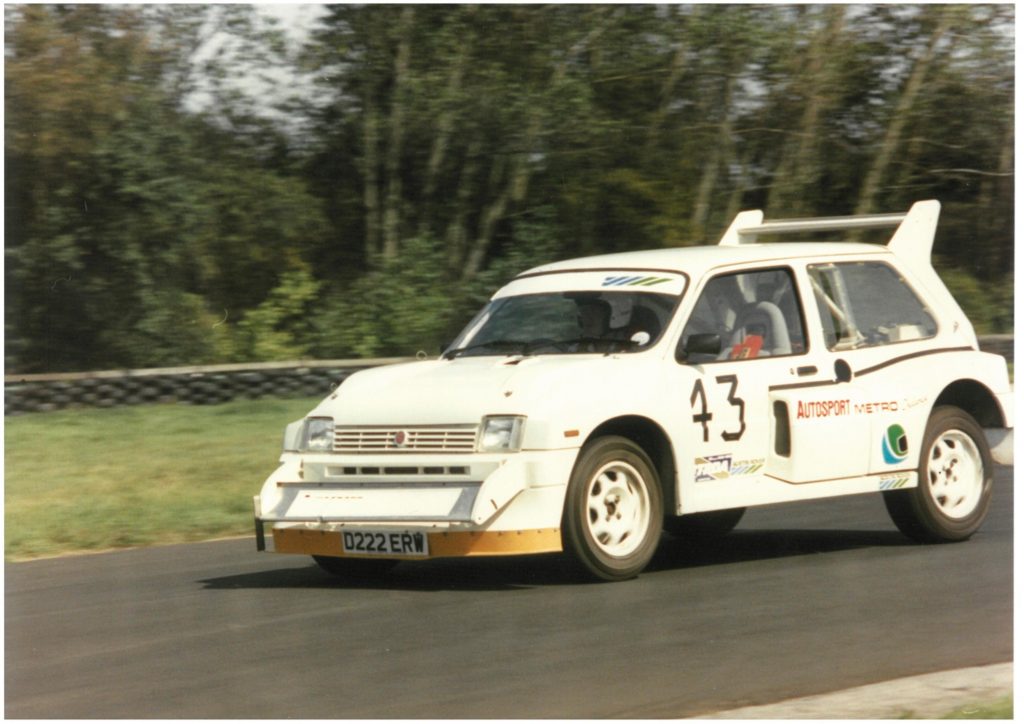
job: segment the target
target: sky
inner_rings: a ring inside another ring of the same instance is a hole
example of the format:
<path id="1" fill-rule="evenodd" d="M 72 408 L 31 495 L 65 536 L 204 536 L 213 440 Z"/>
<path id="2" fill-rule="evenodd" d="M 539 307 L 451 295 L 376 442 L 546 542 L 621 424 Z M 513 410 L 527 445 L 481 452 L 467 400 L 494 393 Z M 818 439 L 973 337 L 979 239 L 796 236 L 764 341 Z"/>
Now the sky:
<path id="1" fill-rule="evenodd" d="M 301 76 L 285 63 L 278 66 L 253 66 L 250 72 L 240 73 L 237 77 L 237 87 L 253 100 L 257 109 L 262 106 L 267 109 L 266 115 L 282 123 L 282 130 L 288 131 L 289 124 L 288 119 L 270 107 L 286 96 L 297 96 L 314 97 L 316 90 L 310 78 Z M 252 3 L 260 15 L 277 21 L 288 42 L 288 55 L 294 58 L 320 18 L 326 12 L 326 6 L 319 4 L 307 4 Z M 196 55 L 193 62 L 199 64 L 221 52 L 230 56 L 237 40 L 225 33 L 219 33 L 212 36 Z M 185 102 L 188 109 L 197 112 L 207 109 L 213 100 L 212 96 L 201 89 Z"/>

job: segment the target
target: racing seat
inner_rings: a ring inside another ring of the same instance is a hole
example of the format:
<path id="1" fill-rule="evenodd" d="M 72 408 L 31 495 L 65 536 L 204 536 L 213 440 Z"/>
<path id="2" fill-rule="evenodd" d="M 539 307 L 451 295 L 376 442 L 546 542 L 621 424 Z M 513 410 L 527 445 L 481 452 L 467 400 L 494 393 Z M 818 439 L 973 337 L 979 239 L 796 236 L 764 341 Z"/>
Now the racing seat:
<path id="1" fill-rule="evenodd" d="M 739 313 L 726 352 L 729 359 L 737 359 L 760 356 L 778 356 L 792 354 L 792 347 L 784 316 L 778 306 L 770 302 L 762 301 L 745 306 Z"/>

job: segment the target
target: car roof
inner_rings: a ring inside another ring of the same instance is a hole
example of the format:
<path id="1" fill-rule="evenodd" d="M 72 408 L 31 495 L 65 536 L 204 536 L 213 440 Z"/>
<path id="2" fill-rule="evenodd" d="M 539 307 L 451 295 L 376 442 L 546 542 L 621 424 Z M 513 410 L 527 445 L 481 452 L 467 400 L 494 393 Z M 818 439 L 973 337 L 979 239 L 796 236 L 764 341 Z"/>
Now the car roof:
<path id="1" fill-rule="evenodd" d="M 562 272 L 596 270 L 635 270 L 684 272 L 692 276 L 698 276 L 711 269 L 729 265 L 787 261 L 811 258 L 821 259 L 869 254 L 893 255 L 885 245 L 848 242 L 789 242 L 785 243 L 761 243 L 732 246 L 712 245 L 614 253 L 566 260 L 538 266 L 520 274 L 517 278 Z"/>

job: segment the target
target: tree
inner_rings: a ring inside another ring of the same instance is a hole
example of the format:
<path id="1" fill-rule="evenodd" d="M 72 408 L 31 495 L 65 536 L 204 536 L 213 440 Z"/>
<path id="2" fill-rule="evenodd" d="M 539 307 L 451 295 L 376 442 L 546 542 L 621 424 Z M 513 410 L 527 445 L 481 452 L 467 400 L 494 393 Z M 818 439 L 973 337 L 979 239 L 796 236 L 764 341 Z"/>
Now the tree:
<path id="1" fill-rule="evenodd" d="M 7 185 L 7 331 L 19 340 L 13 361 L 20 369 L 68 369 L 213 361 L 231 355 L 230 325 L 212 334 L 222 316 L 233 322 L 261 303 L 283 272 L 298 267 L 325 227 L 317 206 L 300 181 L 253 159 L 260 157 L 224 131 L 184 111 L 184 99 L 167 93 L 178 84 L 168 82 L 168 48 L 152 49 L 153 18 L 133 8 L 27 6 L 8 28 L 6 162 L 17 183 Z"/>
<path id="2" fill-rule="evenodd" d="M 516 268 L 565 256 L 708 242 L 740 208 L 765 207 L 771 217 L 904 210 L 916 199 L 939 198 L 945 208 L 935 250 L 943 265 L 972 275 L 956 284 L 973 305 L 981 289 L 1012 290 L 1013 226 L 1013 7 L 1008 5 L 694 6 L 328 5 L 302 53 L 294 53 L 263 10 L 247 6 L 6 6 L 6 326 L 8 368 L 28 371 L 261 358 L 288 354 L 399 353 L 434 344 Z M 305 308 L 317 309 L 313 328 L 297 322 Z M 992 314 L 991 328 L 1008 328 L 1011 315 Z"/>

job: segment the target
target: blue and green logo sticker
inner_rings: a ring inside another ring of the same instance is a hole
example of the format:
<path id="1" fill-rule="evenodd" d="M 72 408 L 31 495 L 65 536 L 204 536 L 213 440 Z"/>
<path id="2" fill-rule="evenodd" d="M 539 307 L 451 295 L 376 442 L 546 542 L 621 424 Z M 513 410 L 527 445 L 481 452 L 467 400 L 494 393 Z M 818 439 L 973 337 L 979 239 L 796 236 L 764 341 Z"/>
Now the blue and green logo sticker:
<path id="1" fill-rule="evenodd" d="M 651 276 L 632 276 L 628 275 L 624 276 L 609 276 L 604 279 L 601 285 L 602 287 L 615 286 L 652 286 L 666 282 L 671 281 L 671 278 Z"/>
<path id="2" fill-rule="evenodd" d="M 902 462 L 906 459 L 909 447 L 907 437 L 904 429 L 898 424 L 894 424 L 889 426 L 883 439 L 882 446 L 883 458 L 887 464 L 897 464 Z"/>
<path id="3" fill-rule="evenodd" d="M 910 483 L 910 476 L 901 476 L 899 477 L 894 477 L 882 478 L 879 482 L 879 490 L 890 490 L 903 488 Z"/>

